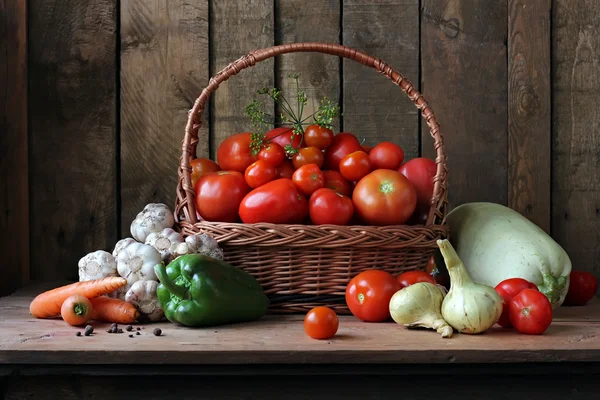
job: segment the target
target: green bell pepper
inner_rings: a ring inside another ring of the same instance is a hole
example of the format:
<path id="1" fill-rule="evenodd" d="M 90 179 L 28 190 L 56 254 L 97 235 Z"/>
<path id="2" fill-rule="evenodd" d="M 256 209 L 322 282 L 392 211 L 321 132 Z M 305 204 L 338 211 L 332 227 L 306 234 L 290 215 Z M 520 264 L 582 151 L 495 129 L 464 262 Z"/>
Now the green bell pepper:
<path id="1" fill-rule="evenodd" d="M 269 303 L 268 299 L 259 283 L 248 273 L 223 261 L 218 260 L 202 254 L 192 254 L 178 257 L 166 266 L 162 262 L 154 267 L 155 271 L 160 283 L 157 289 L 158 300 L 165 313 L 166 318 L 171 322 L 193 327 L 210 326 L 256 320 L 266 314 Z"/>

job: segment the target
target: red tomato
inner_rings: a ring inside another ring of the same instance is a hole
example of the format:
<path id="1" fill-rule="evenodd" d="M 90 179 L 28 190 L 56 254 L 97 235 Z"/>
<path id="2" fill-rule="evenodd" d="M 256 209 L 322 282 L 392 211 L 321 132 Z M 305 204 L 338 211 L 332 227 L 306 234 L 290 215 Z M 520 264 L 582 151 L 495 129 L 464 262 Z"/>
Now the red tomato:
<path id="1" fill-rule="evenodd" d="M 317 124 L 313 124 L 306 127 L 304 134 L 304 141 L 308 147 L 309 146 L 318 148 L 322 150 L 327 148 L 332 142 L 334 137 L 334 134 L 332 130 L 324 127 L 322 127 Z"/>
<path id="2" fill-rule="evenodd" d="M 372 172 L 359 181 L 354 189 L 352 197 L 355 208 L 361 220 L 368 224 L 377 225 L 397 225 L 404 224 L 411 216 L 415 210 L 416 204 L 416 193 L 414 188 L 407 178 L 398 171 L 384 169 L 380 169 Z"/>
<path id="3" fill-rule="evenodd" d="M 404 160 L 404 152 L 402 148 L 394 143 L 390 142 L 382 142 L 373 147 L 369 154 L 369 158 L 373 169 L 395 169 L 399 168 Z"/>
<path id="4" fill-rule="evenodd" d="M 350 181 L 358 181 L 371 172 L 371 164 L 369 160 L 369 155 L 363 151 L 357 151 L 347 155 L 340 161 L 339 168 L 340 172 L 344 178 Z"/>
<path id="5" fill-rule="evenodd" d="M 370 152 L 373 148 L 373 146 L 366 145 L 362 145 L 363 151 L 367 153 L 368 155 Z"/>
<path id="6" fill-rule="evenodd" d="M 309 200 L 309 214 L 312 222 L 317 225 L 323 224 L 342 225 L 346 225 L 352 218 L 354 213 L 354 209 L 352 201 L 349 197 L 340 194 L 329 188 L 321 188 L 313 193 Z"/>
<path id="7" fill-rule="evenodd" d="M 324 187 L 329 188 L 345 196 L 350 197 L 353 189 L 351 183 L 342 177 L 341 172 L 329 170 L 322 170 L 325 181 Z"/>
<path id="8" fill-rule="evenodd" d="M 239 220 L 238 209 L 243 198 L 250 190 L 242 174 L 236 171 L 221 171 L 204 174 L 197 182 L 195 188 L 196 198 L 195 196 L 196 210 L 203 219 L 208 221 L 231 222 L 235 222 Z"/>
<path id="9" fill-rule="evenodd" d="M 333 337 L 337 332 L 339 325 L 339 320 L 337 314 L 330 308 L 322 306 L 318 306 L 310 310 L 306 315 L 304 321 L 304 329 L 307 335 L 314 339 L 327 339 Z"/>
<path id="10" fill-rule="evenodd" d="M 257 223 L 262 222 L 280 224 L 285 224 L 302 223 L 308 215 L 308 202 L 306 198 L 294 184 L 290 179 L 282 178 L 267 183 L 259 188 L 253 190 L 244 197 L 239 207 L 239 215 L 244 223 Z"/>
<path id="11" fill-rule="evenodd" d="M 267 143 L 263 147 L 258 154 L 258 158 L 267 162 L 275 167 L 279 166 L 283 162 L 285 158 L 285 152 L 283 148 L 279 144 L 275 143 Z"/>
<path id="12" fill-rule="evenodd" d="M 346 302 L 352 314 L 361 320 L 369 322 L 380 322 L 388 320 L 391 317 L 389 311 L 389 303 L 392 296 L 401 288 L 399 283 L 394 276 L 389 273 L 382 270 L 371 269 L 360 273 L 351 280 L 347 286 L 345 294 Z"/>
<path id="13" fill-rule="evenodd" d="M 293 161 L 293 166 L 297 169 L 304 165 L 313 164 L 317 165 L 319 169 L 323 164 L 323 154 L 321 150 L 315 147 L 306 147 L 298 150 L 298 153 L 294 156 Z"/>
<path id="14" fill-rule="evenodd" d="M 298 135 L 293 132 L 293 128 L 289 127 L 278 127 L 280 128 L 275 128 L 267 132 L 265 136 L 265 141 L 269 143 L 276 143 L 280 145 L 285 150 L 286 145 L 290 145 L 295 148 L 297 148 L 301 145 L 302 141 L 302 135 Z"/>
<path id="15" fill-rule="evenodd" d="M 324 161 L 324 169 L 339 171 L 339 164 L 342 158 L 353 152 L 363 150 L 363 149 L 355 135 L 349 133 L 343 132 L 334 136 L 333 140 L 329 147 L 325 150 Z"/>
<path id="16" fill-rule="evenodd" d="M 315 191 L 319 189 L 324 187 L 324 177 L 322 172 L 317 165 L 313 164 L 306 164 L 297 169 L 293 174 L 292 180 L 298 189 L 308 196 L 312 195 Z"/>
<path id="17" fill-rule="evenodd" d="M 277 178 L 283 178 L 292 179 L 293 174 L 295 170 L 295 169 L 291 160 L 287 159 L 285 159 L 276 169 L 277 174 Z"/>
<path id="18" fill-rule="evenodd" d="M 402 288 L 421 282 L 428 282 L 436 285 L 436 281 L 431 274 L 424 271 L 408 271 L 398 275 L 397 279 Z"/>
<path id="19" fill-rule="evenodd" d="M 510 321 L 509 306 L 511 299 L 525 289 L 539 290 L 536 285 L 522 278 L 510 278 L 499 283 L 495 288 L 498 293 L 504 299 L 502 315 L 498 321 L 498 324 L 503 327 L 508 328 L 513 327 Z"/>
<path id="20" fill-rule="evenodd" d="M 524 289 L 512 298 L 509 304 L 509 311 L 510 321 L 516 330 L 521 333 L 530 334 L 542 334 L 551 324 L 553 316 L 551 303 L 545 295 L 537 290 L 529 289 Z"/>
<path id="21" fill-rule="evenodd" d="M 192 169 L 191 174 L 191 181 L 193 187 L 197 181 L 199 177 L 208 172 L 215 172 L 220 171 L 220 166 L 212 160 L 205 158 L 198 158 L 191 160 L 190 165 Z"/>
<path id="22" fill-rule="evenodd" d="M 228 170 L 237 171 L 243 174 L 248 166 L 258 159 L 256 156 L 252 155 L 250 147 L 251 141 L 251 133 L 247 132 L 243 132 L 227 137 L 219 146 L 217 152 L 217 159 L 222 170 Z"/>
<path id="23" fill-rule="evenodd" d="M 430 202 L 433 195 L 434 184 L 433 180 L 437 172 L 437 166 L 435 161 L 425 158 L 415 158 L 408 161 L 399 168 L 399 171 L 405 176 L 406 176 L 413 185 L 417 193 L 417 198 L 418 208 L 421 210 L 428 210 L 430 206 Z"/>
<path id="24" fill-rule="evenodd" d="M 433 256 L 431 256 L 426 267 L 426 272 L 430 274 L 435 279 L 436 283 L 448 289 L 450 288 L 450 280 L 449 275 L 447 270 L 441 270 L 436 266 L 435 260 Z"/>
<path id="25" fill-rule="evenodd" d="M 578 306 L 587 304 L 595 295 L 598 289 L 598 282 L 594 275 L 588 272 L 580 271 L 572 271 L 570 275 L 569 289 L 564 302 L 565 305 Z"/>
<path id="26" fill-rule="evenodd" d="M 277 174 L 275 167 L 269 163 L 263 160 L 258 160 L 252 164 L 246 169 L 245 174 L 245 179 L 248 185 L 252 188 L 256 188 L 265 184 L 275 179 Z"/>
<path id="27" fill-rule="evenodd" d="M 406 223 L 408 225 L 425 225 L 427 221 L 429 209 L 425 210 L 426 211 L 420 210 L 417 205 L 417 207 L 414 212 L 410 218 Z"/>

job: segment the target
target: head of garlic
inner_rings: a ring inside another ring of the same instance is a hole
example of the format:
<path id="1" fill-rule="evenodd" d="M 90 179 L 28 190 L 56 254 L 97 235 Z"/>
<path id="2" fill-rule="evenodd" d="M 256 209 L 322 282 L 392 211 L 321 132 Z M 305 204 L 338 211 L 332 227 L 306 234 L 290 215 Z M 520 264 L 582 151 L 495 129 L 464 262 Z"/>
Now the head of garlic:
<path id="1" fill-rule="evenodd" d="M 116 243 L 116 244 L 113 250 L 112 254 L 115 259 L 117 259 L 118 255 L 119 252 L 123 249 L 131 244 L 136 243 L 138 242 L 135 239 L 131 238 L 125 238 L 120 240 Z"/>
<path id="2" fill-rule="evenodd" d="M 203 254 L 208 256 L 219 260 L 223 260 L 224 258 L 223 250 L 220 248 L 216 239 L 210 235 L 204 233 L 202 234 L 198 234 L 186 237 L 185 242 L 188 246 L 189 252 L 193 254 L 194 253 Z"/>
<path id="3" fill-rule="evenodd" d="M 477 283 L 473 281 L 455 250 L 448 240 L 438 240 L 437 243 L 446 265 L 450 278 L 450 289 L 442 303 L 441 311 L 443 317 L 453 328 L 462 333 L 474 334 L 484 332 L 493 326 L 501 316 L 503 307 L 503 300 L 493 287 Z"/>
<path id="4" fill-rule="evenodd" d="M 396 292 L 392 297 L 389 304 L 389 308 L 392 319 L 397 323 L 409 328 L 417 328 L 415 327 L 434 329 L 444 338 L 451 337 L 453 332 L 452 328 L 443 318 L 441 314 L 441 306 L 445 296 L 445 289 L 440 286 L 427 282 L 420 282 L 406 287 Z"/>
<path id="5" fill-rule="evenodd" d="M 129 303 L 133 304 L 140 311 L 140 320 L 142 321 L 146 320 L 154 322 L 163 320 L 164 312 L 159 303 L 156 291 L 159 283 L 156 281 L 136 281 L 126 293 L 124 300 Z"/>
<path id="6" fill-rule="evenodd" d="M 86 281 L 99 279 L 111 276 L 118 276 L 117 269 L 117 264 L 115 258 L 109 253 L 103 250 L 99 250 L 94 252 L 89 253 L 80 259 L 78 263 L 78 269 L 79 281 Z"/>
<path id="7" fill-rule="evenodd" d="M 149 234 L 146 239 L 145 244 L 151 245 L 153 247 L 160 253 L 163 261 L 168 261 L 171 257 L 171 249 L 179 244 L 184 243 L 184 240 L 181 234 L 180 234 L 171 228 L 166 228 L 159 232 L 154 232 Z"/>
<path id="8" fill-rule="evenodd" d="M 127 279 L 128 284 L 125 287 L 130 288 L 136 281 L 157 280 L 154 270 L 154 266 L 162 262 L 162 258 L 159 252 L 152 246 L 141 243 L 133 243 L 120 251 L 117 260 L 117 268 L 119 275 Z"/>
<path id="9" fill-rule="evenodd" d="M 172 228 L 174 225 L 174 216 L 169 207 L 161 203 L 150 203 L 145 206 L 143 210 L 139 213 L 131 224 L 130 229 L 133 238 L 139 242 L 144 243 L 150 233 L 159 232 L 166 228 Z"/>

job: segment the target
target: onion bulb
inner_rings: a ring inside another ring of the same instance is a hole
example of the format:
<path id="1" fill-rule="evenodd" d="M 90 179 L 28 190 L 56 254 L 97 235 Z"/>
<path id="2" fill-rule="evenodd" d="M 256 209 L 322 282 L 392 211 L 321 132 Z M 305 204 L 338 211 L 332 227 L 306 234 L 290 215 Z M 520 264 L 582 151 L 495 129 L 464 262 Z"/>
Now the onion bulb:
<path id="1" fill-rule="evenodd" d="M 452 328 L 443 318 L 441 314 L 441 305 L 445 295 L 445 289 L 437 285 L 427 282 L 420 282 L 406 287 L 395 293 L 392 297 L 389 304 L 389 309 L 393 320 L 397 323 L 409 328 L 414 328 L 418 327 L 434 329 L 444 338 L 451 337 L 453 332 Z"/>
<path id="2" fill-rule="evenodd" d="M 448 240 L 438 240 L 437 243 L 445 262 L 450 278 L 450 290 L 443 300 L 441 310 L 443 318 L 455 329 L 462 333 L 474 334 L 484 332 L 495 324 L 501 316 L 503 308 L 503 300 L 493 287 L 474 282 L 455 250 Z"/>

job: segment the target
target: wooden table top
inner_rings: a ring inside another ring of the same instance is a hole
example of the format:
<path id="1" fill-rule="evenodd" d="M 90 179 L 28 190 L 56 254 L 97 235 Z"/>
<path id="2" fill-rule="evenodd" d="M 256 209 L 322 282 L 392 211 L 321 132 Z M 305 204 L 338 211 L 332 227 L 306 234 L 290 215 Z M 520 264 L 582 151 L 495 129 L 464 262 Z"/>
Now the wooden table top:
<path id="1" fill-rule="evenodd" d="M 32 318 L 27 310 L 30 302 L 40 287 L 30 286 L 0 300 L 0 365 L 34 364 L 38 365 L 75 364 L 101 365 L 108 364 L 239 364 L 404 364 L 581 362 L 586 361 L 600 362 L 600 302 L 596 301 L 584 307 L 562 307 L 556 311 L 552 326 L 541 336 L 525 335 L 496 326 L 481 335 L 454 334 L 452 338 L 443 339 L 432 330 L 410 330 L 394 323 L 364 323 L 351 316 L 341 316 L 338 333 L 333 339 L 320 341 L 309 338 L 303 331 L 303 315 L 269 315 L 255 322 L 208 328 L 187 328 L 168 323 L 140 324 L 140 335 L 125 331 L 121 334 L 106 333 L 109 324 L 94 322 L 95 334 L 87 337 L 74 335 L 82 329 L 69 326 L 60 319 L 44 320 Z M 164 333 L 160 336 L 154 336 L 151 331 L 158 326 Z"/>

